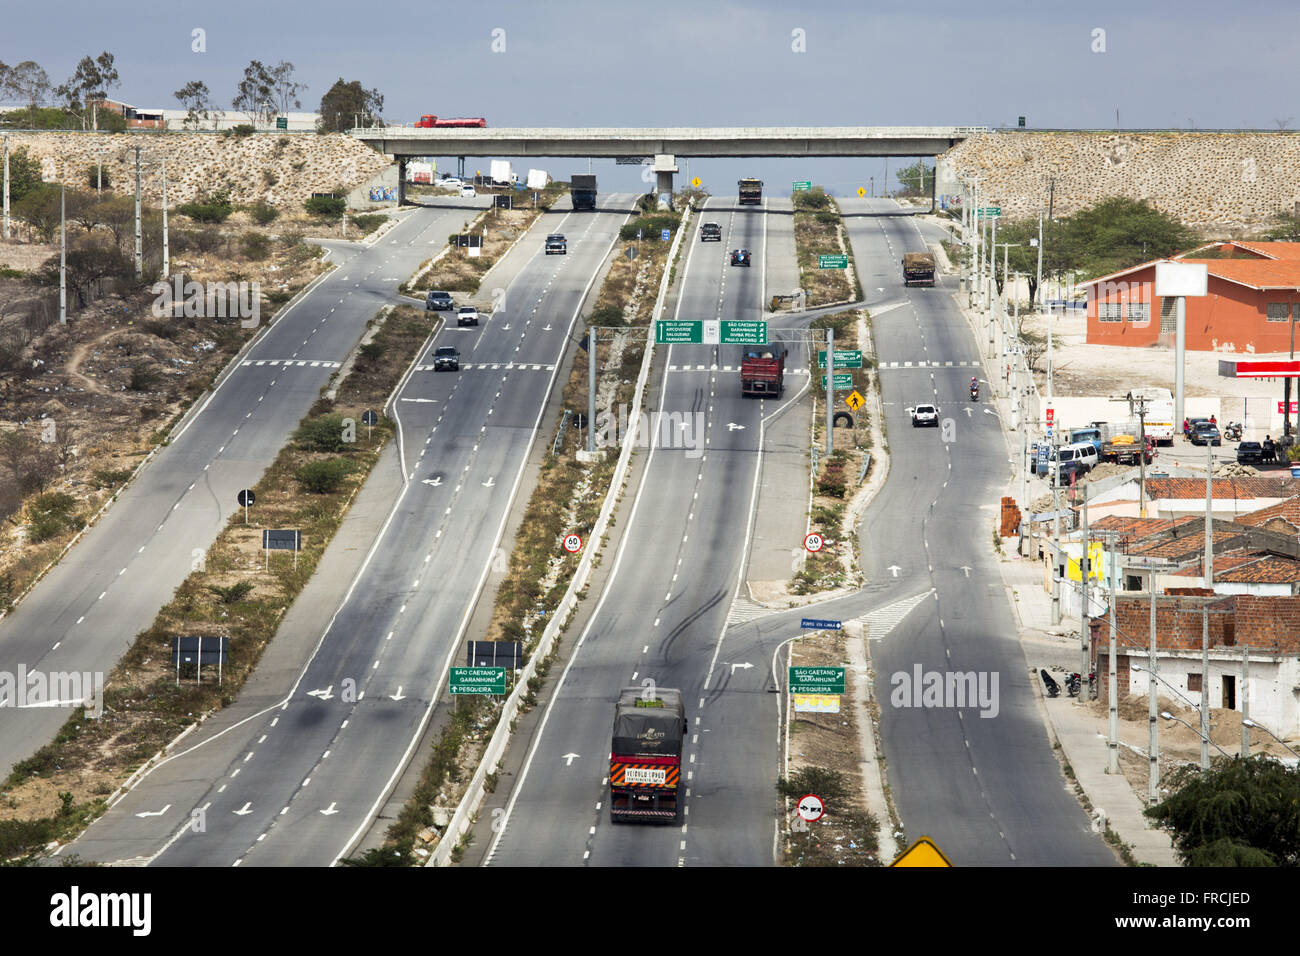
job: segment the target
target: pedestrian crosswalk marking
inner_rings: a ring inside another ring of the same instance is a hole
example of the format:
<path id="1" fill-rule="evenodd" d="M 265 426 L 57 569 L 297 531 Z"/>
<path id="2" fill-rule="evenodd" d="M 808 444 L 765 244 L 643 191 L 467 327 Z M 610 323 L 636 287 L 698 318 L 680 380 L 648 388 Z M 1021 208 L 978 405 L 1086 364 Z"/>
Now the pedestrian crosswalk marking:
<path id="1" fill-rule="evenodd" d="M 955 367 L 979 367 L 980 363 L 976 361 L 895 361 L 887 362 L 883 361 L 877 366 L 881 369 L 913 368 L 917 369 Z"/>
<path id="2" fill-rule="evenodd" d="M 241 364 L 245 366 L 300 367 L 310 367 L 339 368 L 341 363 L 332 361 L 316 360 L 297 360 L 293 359 L 285 360 L 281 359 L 267 360 L 244 359 Z"/>
<path id="3" fill-rule="evenodd" d="M 866 625 L 868 639 L 874 641 L 882 640 L 915 608 L 936 592 L 932 589 L 914 596 L 898 601 L 869 613 L 857 619 Z"/>
<path id="4" fill-rule="evenodd" d="M 737 597 L 731 606 L 727 618 L 727 625 L 731 625 L 745 623 L 771 613 L 772 609 L 744 597 Z"/>
<path id="5" fill-rule="evenodd" d="M 473 370 L 513 370 L 554 371 L 555 365 L 527 363 L 462 363 L 459 367 L 460 371 Z M 416 365 L 416 371 L 435 371 L 435 365 Z"/>

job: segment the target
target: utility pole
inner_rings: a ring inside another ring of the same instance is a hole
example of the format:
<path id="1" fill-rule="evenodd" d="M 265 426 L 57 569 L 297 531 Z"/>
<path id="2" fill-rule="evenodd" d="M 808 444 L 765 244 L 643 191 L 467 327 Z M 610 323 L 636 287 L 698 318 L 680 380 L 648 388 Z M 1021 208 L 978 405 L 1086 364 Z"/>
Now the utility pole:
<path id="1" fill-rule="evenodd" d="M 1292 391 L 1292 380 L 1289 376 L 1284 378 L 1284 436 L 1290 434 L 1290 406 Z M 1291 308 L 1290 333 L 1290 359 L 1294 360 L 1295 351 L 1294 347 L 1295 337 L 1295 321 L 1297 309 L 1294 304 Z"/>
<path id="2" fill-rule="evenodd" d="M 1139 518 L 1147 518 L 1146 509 L 1145 484 L 1146 454 L 1145 424 L 1146 400 L 1141 399 L 1138 407 L 1140 452 L 1139 453 L 1140 483 L 1139 488 Z"/>
<path id="3" fill-rule="evenodd" d="M 163 278 L 167 278 L 170 274 L 169 251 L 168 216 L 167 207 L 167 189 L 165 158 L 162 162 L 162 267 Z"/>
<path id="4" fill-rule="evenodd" d="M 135 195 L 135 237 L 134 258 L 135 276 L 137 280 L 142 279 L 142 236 L 141 213 L 141 176 L 140 155 L 141 147 L 137 145 L 135 149 L 136 186 Z"/>
<path id="5" fill-rule="evenodd" d="M 59 319 L 61 325 L 66 325 L 67 320 L 66 297 L 66 189 L 61 184 L 60 259 L 59 300 Z"/>
<path id="6" fill-rule="evenodd" d="M 1082 554 L 1080 563 L 1081 575 L 1081 590 L 1082 600 L 1080 622 L 1080 669 L 1081 681 L 1087 681 L 1089 698 L 1092 691 L 1092 682 L 1090 678 L 1090 637 L 1089 620 L 1090 604 L 1089 600 L 1090 542 L 1088 526 L 1088 488 L 1083 484 L 1080 488 L 1082 496 Z"/>
<path id="7" fill-rule="evenodd" d="M 1118 707 L 1117 703 L 1118 687 L 1117 673 L 1116 602 L 1118 567 L 1118 550 L 1116 546 L 1116 536 L 1112 533 L 1110 543 L 1110 592 L 1108 658 L 1108 746 L 1107 774 L 1120 774 L 1118 758 Z"/>
<path id="8" fill-rule="evenodd" d="M 589 367 L 588 386 L 588 420 L 587 424 L 588 432 L 588 452 L 594 454 L 595 450 L 594 429 L 596 410 L 597 371 L 597 329 L 593 326 L 588 326 L 588 363 Z"/>
<path id="9" fill-rule="evenodd" d="M 97 198 L 102 198 L 102 162 L 103 156 L 101 152 L 97 157 Z"/>
<path id="10" fill-rule="evenodd" d="M 1242 646 L 1242 661 L 1241 684 L 1239 692 L 1241 701 L 1242 731 L 1241 756 L 1248 757 L 1250 747 L 1249 722 L 1249 697 L 1248 693 L 1249 681 L 1249 646 Z"/>
<path id="11" fill-rule="evenodd" d="M 1148 756 L 1149 773 L 1148 786 L 1148 802 L 1151 807 L 1159 802 L 1158 790 L 1159 774 L 1158 739 L 1157 626 L 1155 575 L 1155 567 L 1150 567 L 1148 575 L 1148 585 L 1150 601 L 1148 668 L 1149 735 Z"/>
<path id="12" fill-rule="evenodd" d="M 1054 193 L 1055 177 L 1049 177 L 1049 200 L 1048 219 L 1050 222 L 1053 218 L 1054 200 Z"/>
<path id="13" fill-rule="evenodd" d="M 1053 501 L 1053 565 L 1052 576 L 1051 621 L 1053 626 L 1059 625 L 1061 618 L 1060 593 L 1060 575 L 1058 571 L 1060 544 L 1060 504 L 1059 471 L 1058 464 L 1055 460 L 1056 440 L 1054 436 L 1051 456 L 1048 462 L 1050 471 Z"/>
<path id="14" fill-rule="evenodd" d="M 826 453 L 828 457 L 833 453 L 833 426 L 834 384 L 834 338 L 833 328 L 828 327 L 826 341 L 826 420 Z"/>
<path id="15" fill-rule="evenodd" d="M 4 144 L 3 177 L 3 238 L 7 241 L 10 237 L 9 212 L 10 203 L 9 198 L 9 137 L 6 133 L 3 138 Z"/>
<path id="16" fill-rule="evenodd" d="M 1201 723 L 1201 769 L 1210 769 L 1209 742 L 1209 690 L 1210 686 L 1209 661 L 1208 596 L 1202 599 L 1202 670 L 1200 711 Z M 1212 541 L 1212 444 L 1206 439 L 1207 457 L 1205 534 L 1204 569 L 1204 586 L 1213 593 Z"/>

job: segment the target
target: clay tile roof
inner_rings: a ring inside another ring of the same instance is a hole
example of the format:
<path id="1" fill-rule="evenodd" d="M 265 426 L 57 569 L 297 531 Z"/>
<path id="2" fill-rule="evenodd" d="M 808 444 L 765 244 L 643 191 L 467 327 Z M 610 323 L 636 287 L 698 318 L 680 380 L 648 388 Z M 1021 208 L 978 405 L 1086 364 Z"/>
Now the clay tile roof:
<path id="1" fill-rule="evenodd" d="M 1274 241 L 1259 241 L 1255 242 L 1233 241 L 1228 244 L 1253 253 L 1272 259 L 1300 259 L 1300 242 Z"/>
<path id="2" fill-rule="evenodd" d="M 1204 536 L 1199 534 L 1154 542 L 1147 546 L 1139 546 L 1131 549 L 1130 554 L 1152 557 L 1178 558 L 1184 556 L 1199 555 L 1204 547 Z M 1230 531 L 1215 531 L 1211 539 L 1215 545 L 1238 536 L 1238 532 Z"/>
<path id="3" fill-rule="evenodd" d="M 1141 539 L 1151 535 L 1169 531 L 1177 524 L 1184 523 L 1189 520 L 1194 520 L 1193 516 L 1184 516 L 1175 520 L 1158 518 L 1144 518 L 1114 515 L 1108 515 L 1091 523 L 1092 527 L 1100 530 L 1117 532 L 1135 539 Z"/>
<path id="4" fill-rule="evenodd" d="M 1280 518 L 1285 520 L 1300 531 L 1300 496 L 1296 496 L 1268 507 L 1260 509 L 1237 519 L 1239 523 L 1254 526 L 1262 526 L 1275 519 Z"/>
<path id="5" fill-rule="evenodd" d="M 1277 476 L 1258 476 L 1256 477 L 1222 478 L 1212 479 L 1212 496 L 1216 499 L 1249 499 L 1259 497 L 1284 497 L 1300 493 L 1300 480 Z M 1153 499 L 1180 499 L 1205 498 L 1205 480 L 1201 478 L 1148 478 L 1146 487 L 1148 496 Z"/>
<path id="6" fill-rule="evenodd" d="M 1213 576 L 1215 580 L 1223 580 L 1225 574 L 1235 569 L 1250 565 L 1267 557 L 1266 553 L 1252 550 L 1239 549 L 1222 553 L 1215 552 L 1213 566 Z M 1196 562 L 1188 567 L 1175 572 L 1176 575 L 1193 576 L 1199 577 L 1204 573 L 1199 548 Z"/>
<path id="7" fill-rule="evenodd" d="M 1270 556 L 1220 571 L 1218 556 L 1215 557 L 1214 577 L 1216 581 L 1239 583 L 1293 583 L 1300 582 L 1300 562 L 1275 556 Z"/>

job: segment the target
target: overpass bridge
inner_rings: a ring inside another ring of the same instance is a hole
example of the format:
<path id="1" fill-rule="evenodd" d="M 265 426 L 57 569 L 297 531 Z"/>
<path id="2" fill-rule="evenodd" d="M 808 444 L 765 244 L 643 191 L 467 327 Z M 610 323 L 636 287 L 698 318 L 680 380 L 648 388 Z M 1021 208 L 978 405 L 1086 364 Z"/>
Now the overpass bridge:
<path id="1" fill-rule="evenodd" d="M 352 129 L 351 135 L 398 160 L 399 201 L 404 198 L 405 161 L 413 156 L 569 157 L 653 160 L 659 194 L 671 194 L 677 158 L 758 157 L 871 157 L 939 155 L 971 135 L 988 131 L 986 127 L 964 126 L 895 127 L 817 127 L 513 128 L 423 128 L 387 126 Z"/>

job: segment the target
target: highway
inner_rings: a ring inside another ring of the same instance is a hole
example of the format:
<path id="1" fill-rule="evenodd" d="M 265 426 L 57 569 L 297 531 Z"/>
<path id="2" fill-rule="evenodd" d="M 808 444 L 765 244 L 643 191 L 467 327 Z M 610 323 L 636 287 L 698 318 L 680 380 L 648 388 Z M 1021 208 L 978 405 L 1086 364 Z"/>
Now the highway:
<path id="1" fill-rule="evenodd" d="M 674 865 L 698 862 L 741 865 L 771 862 L 775 793 L 772 786 L 777 750 L 764 667 L 732 670 L 730 650 L 719 646 L 741 571 L 757 473 L 760 419 L 776 410 L 776 402 L 742 398 L 739 389 L 740 346 L 673 345 L 663 350 L 659 411 L 704 417 L 705 443 L 700 455 L 660 431 L 648 456 L 606 587 L 550 700 L 509 799 L 504 825 L 489 836 L 488 861 L 493 865 Z M 619 688 L 647 681 L 683 690 L 690 730 L 682 758 L 686 790 L 684 827 L 611 826 L 604 808 L 613 702 Z M 723 242 L 701 243 L 695 230 L 685 261 L 676 317 L 684 319 L 751 319 L 760 318 L 766 218 L 761 209 L 737 207 L 732 198 L 710 198 L 700 218 L 722 224 Z M 729 267 L 729 251 L 748 247 L 757 267 Z M 806 385 L 806 376 L 787 376 L 786 403 Z M 801 351 L 790 357 L 795 369 L 806 364 Z"/>
<path id="2" fill-rule="evenodd" d="M 445 689 L 447 667 L 463 662 L 465 629 L 487 576 L 514 497 L 581 305 L 632 206 L 633 195 L 603 196 L 598 213 L 575 213 L 559 208 L 547 214 L 511 253 L 525 262 L 495 314 L 484 315 L 479 328 L 444 328 L 429 348 L 452 344 L 462 352 L 460 373 L 435 373 L 426 356 L 401 387 L 392 406 L 400 421 L 404 485 L 358 574 L 343 593 L 333 618 L 297 674 L 288 675 L 283 697 L 231 726 L 215 727 L 156 769 L 68 850 L 86 859 L 179 865 L 324 866 L 347 854 L 365 830 L 402 771 Z M 552 231 L 568 236 L 567 256 L 544 256 L 543 236 Z M 201 833 L 187 825 L 196 809 L 206 821 Z"/>
<path id="3" fill-rule="evenodd" d="M 693 463 L 679 450 L 655 448 L 646 464 L 609 580 L 533 736 L 507 801 L 504 825 L 481 832 L 488 865 L 767 865 L 777 858 L 778 727 L 785 673 L 770 666 L 780 645 L 797 635 L 801 615 L 864 621 L 868 623 L 890 785 L 909 838 L 929 834 L 957 865 L 1113 865 L 1116 861 L 1071 793 L 1048 742 L 989 541 L 1007 474 L 1007 448 L 991 407 L 969 401 L 966 385 L 980 371 L 974 339 L 951 298 L 951 279 L 931 288 L 902 288 L 899 263 L 903 253 L 925 248 L 915 220 L 890 200 L 839 200 L 873 319 L 891 454 L 890 477 L 864 516 L 859 543 L 868 584 L 857 594 L 728 626 L 725 621 L 749 540 L 759 418 L 774 410 L 739 398 L 737 372 L 673 371 L 699 361 L 681 345 L 668 349 L 661 407 L 666 410 L 708 409 L 708 456 Z M 688 807 L 681 827 L 611 826 L 603 811 L 611 706 L 618 688 L 648 679 L 684 690 L 691 733 L 683 755 Z M 998 715 L 982 719 L 977 709 L 896 707 L 890 705 L 893 674 L 912 674 L 917 664 L 925 671 L 998 674 Z M 713 247 L 695 244 L 682 280 L 680 317 L 755 317 L 754 289 L 719 280 Z M 746 244 L 763 261 L 755 211 L 729 213 L 727 249 Z M 912 431 L 906 406 L 934 400 L 950 423 L 940 430 Z M 719 219 L 726 202 L 713 199 L 706 218 Z"/>
<path id="4" fill-rule="evenodd" d="M 256 483 L 365 330 L 365 325 L 394 295 L 395 287 L 446 244 L 447 234 L 475 212 L 468 201 L 454 200 L 437 208 L 412 211 L 371 246 L 330 241 L 330 260 L 339 265 L 277 320 L 157 455 L 147 464 L 88 533 L 0 624 L 0 670 L 16 673 L 21 664 L 30 672 L 109 672 L 140 631 L 146 629 L 237 508 L 236 493 Z M 64 707 L 0 708 L 0 767 L 5 772 L 53 738 L 70 714 Z M 487 198 L 472 201 L 485 208 Z"/>

